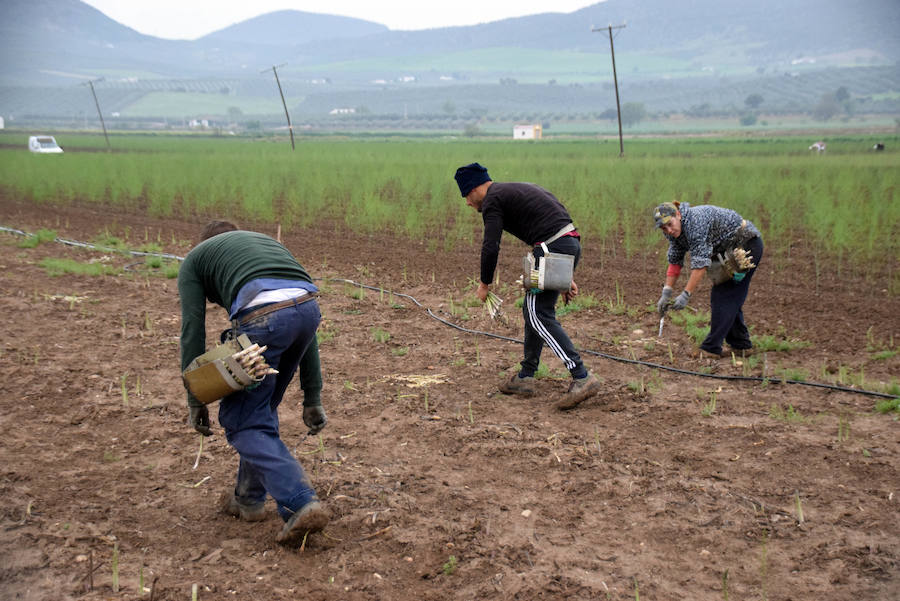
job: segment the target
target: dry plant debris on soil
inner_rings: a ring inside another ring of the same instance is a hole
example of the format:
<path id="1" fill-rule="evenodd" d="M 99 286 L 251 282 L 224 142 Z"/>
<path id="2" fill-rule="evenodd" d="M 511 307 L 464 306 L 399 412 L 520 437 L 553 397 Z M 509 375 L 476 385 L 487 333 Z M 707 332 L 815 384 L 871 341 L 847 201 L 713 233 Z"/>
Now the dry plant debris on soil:
<path id="1" fill-rule="evenodd" d="M 521 337 L 521 318 L 512 307 L 521 246 L 505 242 L 500 272 L 508 281 L 505 324 L 478 309 L 451 311 L 450 298 L 462 299 L 477 268 L 477 245 L 432 255 L 422 243 L 348 232 L 331 223 L 315 229 L 285 233 L 284 241 L 322 284 L 324 400 L 330 423 L 319 437 L 304 437 L 297 386 L 282 405 L 282 435 L 305 466 L 334 519 L 324 532 L 310 536 L 301 552 L 273 542 L 281 523 L 271 505 L 266 521 L 248 524 L 217 512 L 216 500 L 231 484 L 237 461 L 218 427 L 198 455 L 198 435 L 189 428 L 178 364 L 179 309 L 175 281 L 130 268 L 111 275 L 49 275 L 40 262 L 49 257 L 85 262 L 100 259 L 97 252 L 50 243 L 24 249 L 15 235 L 0 235 L 0 308 L 5 316 L 0 356 L 3 439 L 0 456 L 0 598 L 25 600 L 188 599 L 195 584 L 199 599 L 333 600 L 512 599 L 786 599 L 870 600 L 900 598 L 900 455 L 897 414 L 877 414 L 870 396 L 799 386 L 709 379 L 665 372 L 591 356 L 586 360 L 605 385 L 602 394 L 567 414 L 552 409 L 568 382 L 551 377 L 538 380 L 538 395 L 527 400 L 496 394 L 496 384 L 518 364 L 520 345 L 451 329 L 405 298 L 346 286 L 329 278 L 345 278 L 413 296 L 436 314 L 471 329 Z M 772 270 L 762 261 L 745 312 L 756 333 L 796 335 L 812 344 L 804 349 L 766 353 L 769 369 L 791 367 L 816 380 L 848 368 L 873 383 L 898 375 L 898 356 L 874 360 L 867 341 L 898 339 L 899 300 L 876 283 L 836 278 L 819 282 L 826 304 L 804 284 L 803 254 L 794 250 L 791 269 Z M 658 317 L 649 310 L 661 287 L 658 257 L 597 256 L 588 239 L 577 277 L 582 293 L 626 305 L 627 312 L 602 303 L 563 318 L 579 348 L 721 375 L 742 375 L 743 365 L 697 358 L 684 331 L 668 322 L 662 341 L 656 338 Z M 91 240 L 106 232 L 132 241 L 159 240 L 166 252 L 184 256 L 205 218 L 156 219 L 97 206 L 34 206 L 14 198 L 1 198 L 0 224 L 32 232 L 50 228 L 66 239 Z M 134 258 L 113 254 L 104 260 L 118 269 L 134 263 Z M 210 336 L 227 326 L 220 311 L 209 318 Z M 546 355 L 552 377 L 562 366 Z"/>

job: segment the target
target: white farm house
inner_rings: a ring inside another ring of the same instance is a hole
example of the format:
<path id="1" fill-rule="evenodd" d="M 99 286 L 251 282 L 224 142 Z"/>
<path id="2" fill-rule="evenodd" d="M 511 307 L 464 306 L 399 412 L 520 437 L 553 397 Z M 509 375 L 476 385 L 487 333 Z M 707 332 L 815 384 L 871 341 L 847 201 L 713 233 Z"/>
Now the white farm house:
<path id="1" fill-rule="evenodd" d="M 523 139 L 527 140 L 540 139 L 542 136 L 542 126 L 539 124 L 523 124 L 521 125 L 514 125 L 513 132 L 514 139 L 521 140 Z"/>

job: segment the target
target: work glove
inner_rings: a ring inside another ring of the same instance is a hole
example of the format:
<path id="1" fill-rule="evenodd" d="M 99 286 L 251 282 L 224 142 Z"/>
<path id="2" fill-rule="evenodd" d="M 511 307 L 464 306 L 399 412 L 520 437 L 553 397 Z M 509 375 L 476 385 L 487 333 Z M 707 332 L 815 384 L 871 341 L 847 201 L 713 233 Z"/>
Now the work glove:
<path id="1" fill-rule="evenodd" d="M 660 315 L 664 315 L 669 308 L 670 300 L 674 292 L 673 288 L 669 286 L 664 286 L 661 296 L 657 304 L 657 309 Z"/>
<path id="2" fill-rule="evenodd" d="M 212 433 L 209 417 L 209 412 L 207 406 L 193 406 L 189 407 L 189 424 L 197 431 L 205 436 L 210 436 Z"/>
<path id="3" fill-rule="evenodd" d="M 747 225 L 746 220 L 742 220 L 741 224 L 732 234 L 731 239 L 734 247 L 741 247 L 750 239 L 754 237 Z"/>
<path id="4" fill-rule="evenodd" d="M 691 295 L 686 289 L 680 294 L 678 295 L 672 304 L 671 309 L 676 311 L 684 309 L 688 305 Z"/>
<path id="5" fill-rule="evenodd" d="M 327 418 L 324 410 L 321 404 L 318 405 L 304 406 L 302 416 L 304 424 L 309 428 L 308 434 L 313 435 L 317 434 L 327 425 Z"/>

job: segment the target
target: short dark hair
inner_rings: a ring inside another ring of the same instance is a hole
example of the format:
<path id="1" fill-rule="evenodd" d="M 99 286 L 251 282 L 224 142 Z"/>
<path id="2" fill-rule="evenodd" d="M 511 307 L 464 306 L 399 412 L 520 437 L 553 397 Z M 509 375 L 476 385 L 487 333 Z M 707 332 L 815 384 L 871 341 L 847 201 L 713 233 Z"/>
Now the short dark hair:
<path id="1" fill-rule="evenodd" d="M 201 232 L 200 241 L 203 241 L 222 233 L 237 230 L 238 228 L 234 223 L 222 220 L 214 220 L 207 223 L 203 228 Z"/>

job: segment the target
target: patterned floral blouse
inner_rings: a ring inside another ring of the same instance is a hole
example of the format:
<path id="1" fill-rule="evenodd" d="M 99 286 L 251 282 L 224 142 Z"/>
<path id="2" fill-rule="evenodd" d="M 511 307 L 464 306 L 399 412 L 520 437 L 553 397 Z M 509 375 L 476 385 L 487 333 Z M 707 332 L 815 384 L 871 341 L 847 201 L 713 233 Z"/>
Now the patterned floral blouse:
<path id="1" fill-rule="evenodd" d="M 725 251 L 735 245 L 735 233 L 744 219 L 736 211 L 711 205 L 691 207 L 689 203 L 681 203 L 679 209 L 682 215 L 682 231 L 678 239 L 665 235 L 669 242 L 668 259 L 669 264 L 683 265 L 685 254 L 689 252 L 691 256 L 690 263 L 691 270 L 708 267 L 716 255 Z M 752 222 L 746 221 L 747 239 L 761 234 Z"/>

